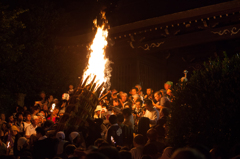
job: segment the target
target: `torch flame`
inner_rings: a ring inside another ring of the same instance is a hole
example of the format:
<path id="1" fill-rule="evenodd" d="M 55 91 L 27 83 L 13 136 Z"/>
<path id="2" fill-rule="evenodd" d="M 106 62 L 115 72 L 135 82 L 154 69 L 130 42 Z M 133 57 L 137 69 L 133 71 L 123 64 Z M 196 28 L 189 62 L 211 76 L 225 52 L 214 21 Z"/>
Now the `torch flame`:
<path id="1" fill-rule="evenodd" d="M 108 35 L 108 31 L 106 28 L 105 23 L 102 24 L 102 26 L 98 26 L 97 24 L 97 20 L 92 21 L 97 28 L 97 30 L 95 36 L 91 45 L 89 49 L 90 51 L 90 53 L 89 57 L 88 64 L 83 75 L 83 82 L 89 76 L 87 83 L 88 85 L 92 80 L 95 74 L 96 76 L 96 81 L 98 86 L 102 84 L 103 83 L 109 83 L 109 76 L 107 72 L 109 61 L 105 56 L 105 50 L 108 43 L 107 40 Z M 103 12 L 102 14 L 102 19 L 105 20 L 106 20 L 105 14 Z"/>
<path id="2" fill-rule="evenodd" d="M 54 112 L 53 111 L 55 108 L 56 104 L 54 103 L 53 102 L 52 107 L 50 111 L 50 112 Z"/>
<path id="3" fill-rule="evenodd" d="M 114 143 L 116 143 L 112 135 L 111 138 L 112 143 L 116 144 Z"/>

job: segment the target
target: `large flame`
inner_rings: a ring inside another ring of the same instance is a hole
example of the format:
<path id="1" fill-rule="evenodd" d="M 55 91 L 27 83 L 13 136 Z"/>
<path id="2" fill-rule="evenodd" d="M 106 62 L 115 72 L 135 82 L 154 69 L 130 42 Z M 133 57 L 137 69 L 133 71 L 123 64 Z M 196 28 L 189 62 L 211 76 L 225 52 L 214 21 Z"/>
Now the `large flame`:
<path id="1" fill-rule="evenodd" d="M 95 74 L 96 76 L 96 80 L 98 85 L 102 84 L 103 83 L 109 83 L 109 74 L 107 68 L 109 64 L 109 62 L 108 58 L 105 57 L 105 50 L 108 43 L 107 40 L 108 34 L 108 30 L 105 25 L 105 23 L 104 23 L 100 26 L 97 25 L 97 21 L 95 20 L 94 19 L 94 23 L 97 28 L 97 30 L 93 41 L 89 49 L 90 51 L 90 53 L 87 68 L 86 66 L 85 71 L 83 75 L 83 82 L 89 75 L 90 77 L 87 83 L 88 84 L 93 78 Z M 105 21 L 105 15 L 103 12 L 102 17 Z"/>

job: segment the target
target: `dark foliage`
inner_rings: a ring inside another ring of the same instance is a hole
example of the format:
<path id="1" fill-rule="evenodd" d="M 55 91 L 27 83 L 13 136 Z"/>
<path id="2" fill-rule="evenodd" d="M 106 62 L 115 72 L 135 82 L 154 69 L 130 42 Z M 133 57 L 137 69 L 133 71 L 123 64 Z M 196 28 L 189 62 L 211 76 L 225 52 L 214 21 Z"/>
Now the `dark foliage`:
<path id="1" fill-rule="evenodd" d="M 22 31 L 25 27 L 25 25 L 18 19 L 19 15 L 20 15 L 27 11 L 27 10 L 20 9 L 14 10 L 10 10 L 8 6 L 5 6 L 0 3 L 0 11 L 1 9 L 0 18 L 0 69 L 0 112 L 5 111 L 9 104 L 10 105 L 15 105 L 15 101 L 14 97 L 13 99 L 14 93 L 9 89 L 14 87 L 13 85 L 10 81 L 14 80 L 15 76 L 15 74 L 13 71 L 12 67 L 15 62 L 20 58 L 23 53 L 24 45 L 20 40 L 20 39 L 15 36 L 18 31 Z"/>
<path id="2" fill-rule="evenodd" d="M 1 54 L 0 59 L 0 64 L 1 68 L 0 73 L 1 78 L 0 85 L 0 111 L 6 113 L 12 109 L 16 104 L 18 92 L 27 94 L 26 98 L 31 100 L 28 104 L 34 103 L 31 99 L 37 100 L 40 91 L 45 91 L 48 95 L 52 94 L 56 97 L 60 98 L 62 93 L 68 91 L 68 84 L 74 84 L 78 81 L 77 77 L 81 74 L 82 66 L 79 61 L 80 57 L 79 54 L 69 54 L 69 50 L 56 49 L 56 42 L 57 36 L 63 32 L 68 23 L 69 15 L 65 10 L 57 5 L 56 1 L 52 1 L 44 0 L 40 2 L 34 1 L 30 1 L 25 4 L 23 0 L 18 3 L 10 3 L 9 7 L 5 7 L 4 5 L 0 4 L 2 11 L 0 19 L 1 24 L 0 27 L 1 34 L 0 39 L 0 50 Z"/>
<path id="3" fill-rule="evenodd" d="M 230 58 L 225 55 L 224 60 L 217 59 L 204 64 L 204 69 L 194 72 L 188 83 L 182 83 L 180 87 L 179 86 L 174 89 L 175 97 L 172 106 L 171 118 L 169 124 L 169 128 L 168 137 L 170 144 L 176 147 L 180 147 L 188 145 L 201 144 L 210 147 L 216 144 L 219 145 L 231 146 L 240 141 L 240 136 L 239 138 L 240 131 L 239 127 L 240 121 L 239 117 L 240 109 L 240 90 L 240 58 L 238 54 Z"/>

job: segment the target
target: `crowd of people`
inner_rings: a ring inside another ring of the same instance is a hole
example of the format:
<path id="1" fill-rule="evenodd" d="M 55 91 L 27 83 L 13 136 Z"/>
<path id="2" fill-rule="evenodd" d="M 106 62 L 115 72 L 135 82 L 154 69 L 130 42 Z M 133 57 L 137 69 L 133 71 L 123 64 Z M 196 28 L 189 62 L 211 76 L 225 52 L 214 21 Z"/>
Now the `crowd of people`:
<path id="1" fill-rule="evenodd" d="M 40 95 L 41 99 L 37 101 L 29 108 L 25 106 L 23 107 L 18 106 L 13 114 L 7 118 L 4 113 L 1 114 L 0 121 L 0 158 L 41 159 L 86 159 L 158 159 L 181 159 L 185 158 L 198 159 L 211 158 L 210 153 L 202 149 L 192 148 L 185 148 L 176 150 L 166 142 L 166 133 L 168 129 L 166 124 L 170 115 L 171 105 L 173 95 L 171 89 L 173 83 L 169 81 L 164 84 L 164 89 L 157 91 L 147 87 L 146 92 L 143 92 L 141 86 L 137 85 L 131 89 L 129 93 L 113 90 L 107 92 L 96 107 L 94 116 L 87 119 L 85 124 L 79 131 L 75 131 L 68 133 L 62 131 L 56 132 L 55 128 L 61 117 L 65 112 L 69 98 L 74 92 L 73 86 L 69 85 L 69 91 L 63 95 L 63 99 L 59 100 L 50 95 L 48 98 L 43 91 Z"/>

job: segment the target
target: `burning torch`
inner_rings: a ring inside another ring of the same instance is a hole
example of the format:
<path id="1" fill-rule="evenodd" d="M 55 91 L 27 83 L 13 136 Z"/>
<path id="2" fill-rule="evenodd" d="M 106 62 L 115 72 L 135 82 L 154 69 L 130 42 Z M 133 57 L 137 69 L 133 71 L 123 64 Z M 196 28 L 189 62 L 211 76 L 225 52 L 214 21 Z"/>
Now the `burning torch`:
<path id="1" fill-rule="evenodd" d="M 116 143 L 112 135 L 111 137 L 111 141 L 115 146 Z"/>
<path id="2" fill-rule="evenodd" d="M 56 104 L 54 103 L 53 102 L 52 107 L 50 111 L 50 112 L 54 112 L 53 111 L 55 108 Z"/>

